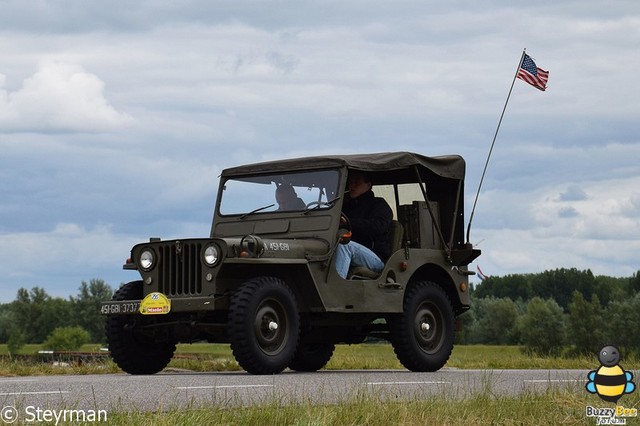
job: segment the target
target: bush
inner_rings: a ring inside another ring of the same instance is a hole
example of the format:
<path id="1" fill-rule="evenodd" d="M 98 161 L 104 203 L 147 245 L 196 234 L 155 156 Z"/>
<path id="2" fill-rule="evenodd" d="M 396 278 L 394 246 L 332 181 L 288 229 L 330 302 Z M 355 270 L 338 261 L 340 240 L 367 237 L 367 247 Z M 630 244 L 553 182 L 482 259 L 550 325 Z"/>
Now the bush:
<path id="1" fill-rule="evenodd" d="M 587 301 L 580 292 L 574 290 L 572 301 L 569 306 L 569 322 L 568 326 L 570 333 L 569 340 L 574 346 L 573 352 L 578 355 L 598 353 L 600 349 L 606 344 L 603 331 L 603 310 L 597 295 L 592 295 L 591 302 Z"/>
<path id="2" fill-rule="evenodd" d="M 478 322 L 480 337 L 484 343 L 501 345 L 513 343 L 514 328 L 518 317 L 518 313 L 515 303 L 509 298 L 503 298 L 499 299 L 490 299 L 486 306 L 485 316 Z"/>
<path id="3" fill-rule="evenodd" d="M 8 352 L 12 357 L 18 353 L 21 348 L 25 345 L 25 339 L 24 334 L 15 329 L 10 331 L 9 336 L 7 343 Z"/>
<path id="4" fill-rule="evenodd" d="M 606 344 L 614 345 L 626 353 L 633 353 L 640 354 L 640 336 L 637 330 L 640 319 L 640 293 L 631 298 L 623 301 L 612 302 L 605 311 L 603 316 L 604 336 Z"/>
<path id="5" fill-rule="evenodd" d="M 90 339 L 90 335 L 87 331 L 80 327 L 76 326 L 77 327 L 59 327 L 53 330 L 44 343 L 45 348 L 56 351 L 74 351 L 79 349 L 84 344 L 88 343 Z"/>
<path id="6" fill-rule="evenodd" d="M 565 324 L 563 310 L 554 300 L 550 299 L 544 300 L 536 296 L 528 303 L 526 315 L 522 317 L 519 325 L 522 339 L 526 351 L 532 353 L 543 356 L 558 356 L 562 351 L 565 340 Z"/>

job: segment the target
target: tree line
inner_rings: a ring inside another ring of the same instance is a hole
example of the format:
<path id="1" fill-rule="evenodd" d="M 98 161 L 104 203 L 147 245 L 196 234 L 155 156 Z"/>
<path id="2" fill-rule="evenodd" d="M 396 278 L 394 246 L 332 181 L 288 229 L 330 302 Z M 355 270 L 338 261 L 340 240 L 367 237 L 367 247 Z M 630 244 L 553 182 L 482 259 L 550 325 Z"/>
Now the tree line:
<path id="1" fill-rule="evenodd" d="M 459 344 L 474 344 L 521 345 L 528 351 L 542 355 L 594 353 L 606 345 L 616 345 L 625 353 L 634 352 L 640 355 L 640 333 L 636 330 L 640 320 L 640 271 L 629 278 L 616 278 L 604 276 L 594 276 L 590 270 L 581 271 L 574 268 L 551 270 L 536 274 L 521 274 L 489 277 L 471 289 L 471 309 L 460 317 L 464 328 L 455 336 Z M 77 295 L 67 298 L 51 297 L 43 288 L 35 287 L 30 290 L 19 288 L 15 301 L 0 305 L 0 343 L 16 348 L 27 343 L 39 343 L 55 341 L 57 329 L 59 339 L 97 343 L 105 343 L 104 327 L 105 317 L 100 314 L 100 301 L 112 299 L 113 289 L 101 279 L 92 279 L 89 283 L 82 281 Z"/>
<path id="2" fill-rule="evenodd" d="M 63 330 L 67 332 L 63 340 L 76 342 L 75 346 L 84 343 L 104 343 L 106 339 L 104 331 L 105 319 L 100 313 L 100 302 L 111 299 L 114 291 L 103 280 L 93 279 L 88 283 L 83 281 L 76 296 L 72 296 L 67 299 L 50 296 L 43 288 L 35 287 L 30 290 L 19 288 L 15 301 L 5 304 L 0 304 L 0 343 L 8 344 L 10 352 L 28 343 L 34 343 L 38 344 L 48 341 L 56 342 Z"/>
<path id="3" fill-rule="evenodd" d="M 574 355 L 598 352 L 604 345 L 615 345 L 625 353 L 635 353 L 640 355 L 640 335 L 637 331 L 637 326 L 640 322 L 640 271 L 629 278 L 615 278 L 603 276 L 594 276 L 590 270 L 581 271 L 574 268 L 552 270 L 537 274 L 521 274 L 487 278 L 472 290 L 472 302 L 470 311 L 461 316 L 464 325 L 463 330 L 457 337 L 459 343 L 506 344 L 522 345 L 527 351 L 541 355 Z"/>

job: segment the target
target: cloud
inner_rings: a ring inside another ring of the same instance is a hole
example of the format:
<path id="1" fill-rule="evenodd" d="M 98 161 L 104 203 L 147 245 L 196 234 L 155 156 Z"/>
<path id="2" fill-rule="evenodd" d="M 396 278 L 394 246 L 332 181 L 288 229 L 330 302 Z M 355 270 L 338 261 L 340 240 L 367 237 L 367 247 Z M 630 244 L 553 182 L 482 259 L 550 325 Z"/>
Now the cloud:
<path id="1" fill-rule="evenodd" d="M 578 213 L 576 209 L 572 207 L 564 207 L 559 210 L 558 215 L 561 218 L 569 218 L 578 216 Z"/>
<path id="2" fill-rule="evenodd" d="M 53 62 L 43 64 L 34 75 L 24 80 L 22 87 L 13 93 L 4 90 L 6 76 L 0 74 L 0 125 L 5 132 L 48 132 L 52 131 L 73 132 L 99 132 L 117 129 L 132 123 L 133 119 L 126 114 L 120 113 L 111 106 L 104 95 L 104 83 L 95 75 L 87 72 L 81 66 L 68 63 Z"/>
<path id="3" fill-rule="evenodd" d="M 37 286 L 45 289 L 51 295 L 64 297 L 72 293 L 71 289 L 79 287 L 83 280 L 87 281 L 92 278 L 101 278 L 115 288 L 128 277 L 122 273 L 121 267 L 133 244 L 139 242 L 139 238 L 116 234 L 108 226 L 96 226 L 90 229 L 75 223 L 57 223 L 53 229 L 41 232 L 21 232 L 0 234 L 0 258 L 6 260 L 0 263 L 0 273 L 3 277 L 3 284 L 0 294 L 0 299 L 12 301 L 19 287 L 30 288 Z M 49 286 L 51 282 L 65 283 L 60 287 Z"/>
<path id="4" fill-rule="evenodd" d="M 510 191 L 491 191 L 487 196 L 491 209 L 483 214 L 488 217 L 472 232 L 475 241 L 482 241 L 483 255 L 477 260 L 487 274 L 521 273 L 566 267 L 592 270 L 597 275 L 630 276 L 639 269 L 635 257 L 640 248 L 640 222 L 637 218 L 640 210 L 640 176 L 630 178 L 601 180 L 581 183 L 581 189 L 576 192 L 576 186 L 569 185 L 563 194 L 591 194 L 560 201 L 557 195 L 557 188 L 553 185 L 522 194 Z"/>
<path id="5" fill-rule="evenodd" d="M 578 186 L 573 185 L 568 187 L 566 191 L 560 194 L 559 201 L 582 201 L 588 198 L 587 194 Z"/>
<path id="6" fill-rule="evenodd" d="M 476 262 L 486 274 L 495 275 L 498 270 L 500 275 L 516 273 L 532 273 L 559 268 L 569 268 L 573 267 L 583 270 L 590 269 L 594 274 L 612 276 L 629 277 L 639 270 L 637 263 L 637 253 L 640 249 L 640 241 L 634 240 L 617 241 L 612 240 L 589 239 L 580 241 L 561 235 L 540 237 L 526 230 L 494 231 L 490 236 L 479 245 L 483 252 Z M 615 252 L 615 256 L 610 255 Z"/>
<path id="7" fill-rule="evenodd" d="M 635 0 L 621 0 L 603 9 L 599 0 L 581 0 L 467 4 L 405 0 L 390 2 L 358 0 L 315 2 L 216 1 L 189 0 L 179 3 L 163 0 L 136 2 L 32 2 L 5 0 L 0 18 L 0 167 L 0 287 L 41 285 L 70 295 L 83 279 L 102 278 L 111 283 L 131 245 L 151 237 L 174 238 L 208 235 L 219 170 L 239 164 L 288 157 L 407 149 L 427 155 L 460 154 L 467 160 L 465 207 L 469 210 L 493 134 L 523 46 L 550 75 L 549 90 L 542 93 L 516 80 L 480 197 L 472 231 L 472 242 L 483 240 L 480 262 L 489 275 L 535 272 L 554 267 L 592 268 L 594 272 L 624 277 L 637 269 L 640 207 L 640 141 L 637 130 L 639 55 L 634 54 L 640 39 L 640 19 Z M 102 248 L 117 260 L 99 259 Z"/>

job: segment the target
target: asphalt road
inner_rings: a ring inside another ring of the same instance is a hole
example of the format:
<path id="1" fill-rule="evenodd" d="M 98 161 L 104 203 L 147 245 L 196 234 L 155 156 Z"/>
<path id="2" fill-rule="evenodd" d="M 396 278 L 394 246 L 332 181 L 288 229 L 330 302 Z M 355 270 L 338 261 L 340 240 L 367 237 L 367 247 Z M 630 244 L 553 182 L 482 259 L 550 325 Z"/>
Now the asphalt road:
<path id="1" fill-rule="evenodd" d="M 582 390 L 587 380 L 587 370 L 462 370 L 445 368 L 435 373 L 417 373 L 401 370 L 376 370 L 322 371 L 314 373 L 285 372 L 274 376 L 256 376 L 241 372 L 222 372 L 200 373 L 172 371 L 149 376 L 136 376 L 117 374 L 72 376 L 68 375 L 0 378 L 0 415 L 17 415 L 22 418 L 37 409 L 60 410 L 105 410 L 109 412 L 127 410 L 142 410 L 153 411 L 192 406 L 231 406 L 278 402 L 283 403 L 305 402 L 328 404 L 369 394 L 381 399 L 423 399 L 437 394 L 453 398 L 464 398 L 476 393 L 489 392 L 496 395 L 513 395 L 525 391 L 542 392 L 553 386 Z"/>

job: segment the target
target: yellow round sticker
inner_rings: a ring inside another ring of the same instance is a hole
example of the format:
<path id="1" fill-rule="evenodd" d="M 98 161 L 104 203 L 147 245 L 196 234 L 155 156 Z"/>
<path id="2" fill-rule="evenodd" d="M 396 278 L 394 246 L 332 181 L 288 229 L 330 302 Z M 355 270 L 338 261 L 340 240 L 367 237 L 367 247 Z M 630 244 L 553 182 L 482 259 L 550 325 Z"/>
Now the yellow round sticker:
<path id="1" fill-rule="evenodd" d="M 139 310 L 141 314 L 146 315 L 155 315 L 166 314 L 170 312 L 171 304 L 170 300 L 163 294 L 158 292 L 154 292 L 149 294 L 141 301 Z"/>

